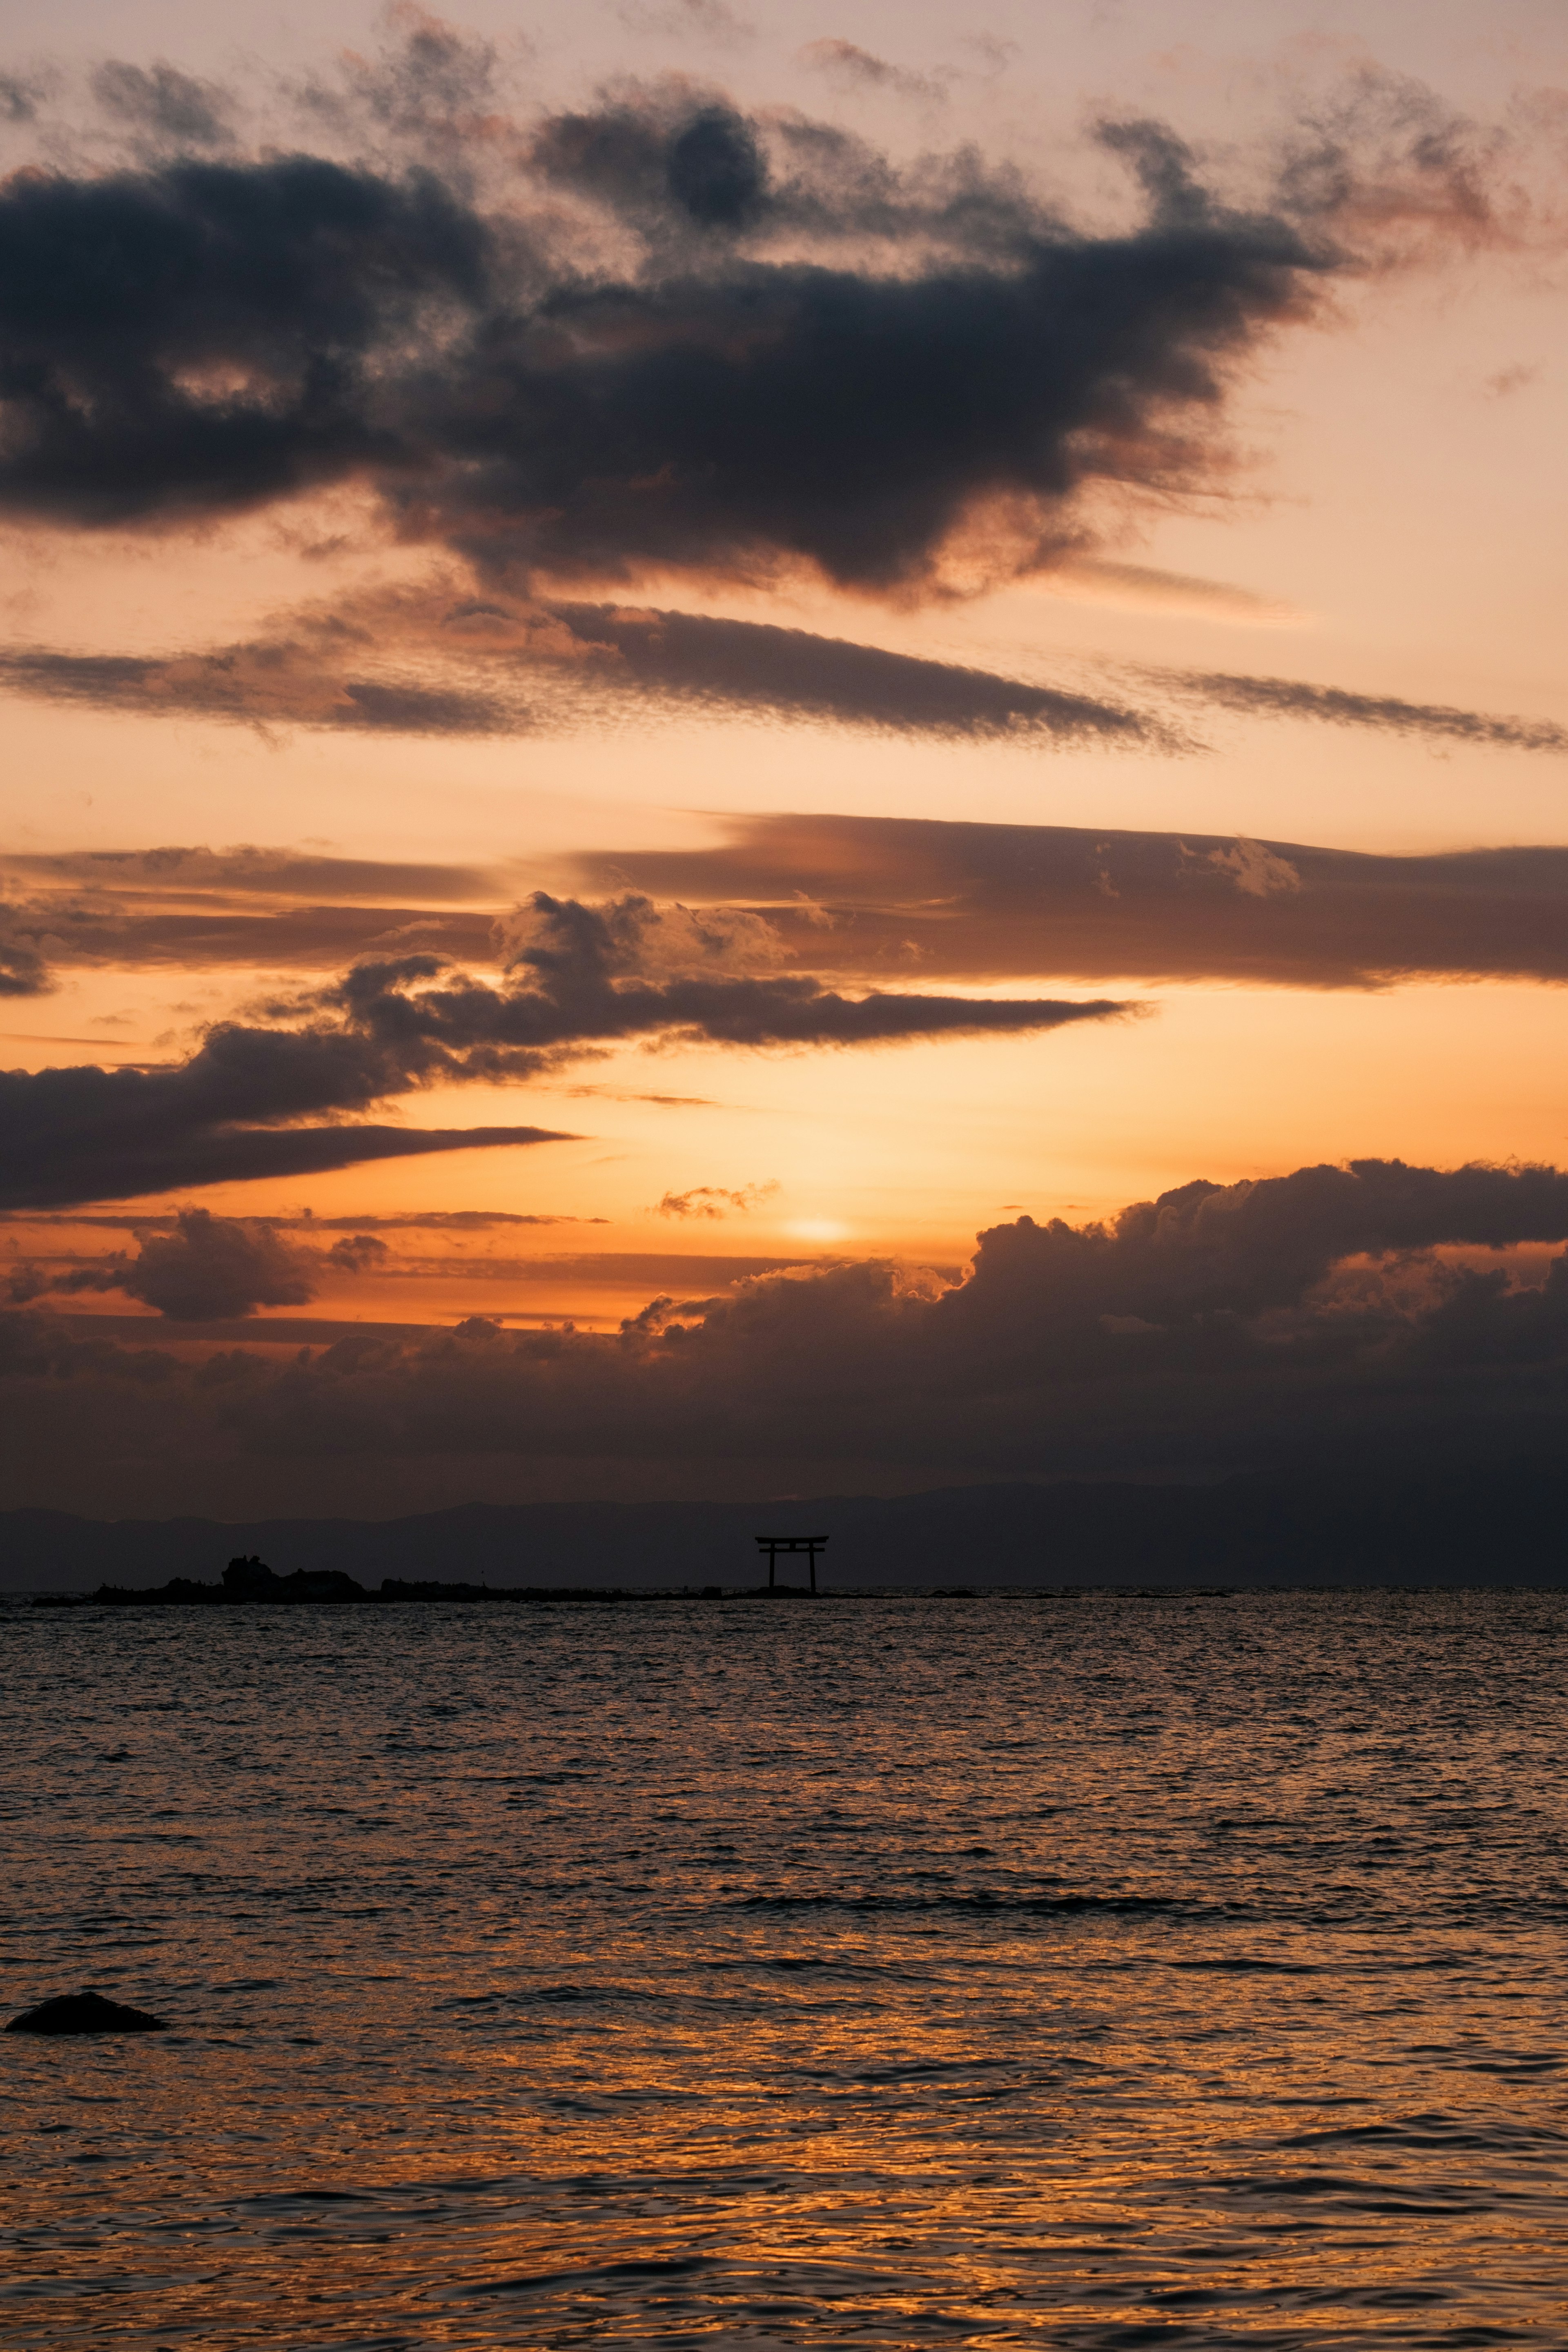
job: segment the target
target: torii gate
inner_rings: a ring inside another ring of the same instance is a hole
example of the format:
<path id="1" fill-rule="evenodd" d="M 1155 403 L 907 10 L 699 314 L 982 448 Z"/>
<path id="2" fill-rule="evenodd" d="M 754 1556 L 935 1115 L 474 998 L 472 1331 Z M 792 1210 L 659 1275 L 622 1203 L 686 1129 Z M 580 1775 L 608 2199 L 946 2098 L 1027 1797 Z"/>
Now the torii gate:
<path id="1" fill-rule="evenodd" d="M 759 1549 L 766 1553 L 769 1566 L 768 1589 L 775 1589 L 776 1555 L 806 1555 L 809 1559 L 811 1593 L 816 1593 L 816 1572 L 817 1555 L 826 1549 L 827 1536 L 792 1537 L 785 1538 L 756 1536 Z"/>

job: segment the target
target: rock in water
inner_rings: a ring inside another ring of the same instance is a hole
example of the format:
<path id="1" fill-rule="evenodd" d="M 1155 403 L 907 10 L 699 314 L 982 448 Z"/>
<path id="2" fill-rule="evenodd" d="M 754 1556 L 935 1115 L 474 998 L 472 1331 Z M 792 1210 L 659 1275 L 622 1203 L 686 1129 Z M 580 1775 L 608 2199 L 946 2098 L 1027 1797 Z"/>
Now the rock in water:
<path id="1" fill-rule="evenodd" d="M 165 2021 L 89 1991 L 48 1999 L 11 2020 L 3 2031 L 47 2035 L 139 2032 L 168 2030 Z"/>

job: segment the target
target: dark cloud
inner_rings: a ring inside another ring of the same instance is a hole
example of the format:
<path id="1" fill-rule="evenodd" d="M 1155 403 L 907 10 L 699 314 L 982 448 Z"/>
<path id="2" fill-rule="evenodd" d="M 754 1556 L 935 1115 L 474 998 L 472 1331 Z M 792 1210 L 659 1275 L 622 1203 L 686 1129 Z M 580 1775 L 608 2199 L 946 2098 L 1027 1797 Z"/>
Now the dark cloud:
<path id="1" fill-rule="evenodd" d="M 746 576 L 805 565 L 842 586 L 908 595 L 1039 569 L 1089 541 L 1079 494 L 1100 483 L 1170 499 L 1209 485 L 1231 377 L 1278 329 L 1313 314 L 1321 286 L 1350 260 L 1357 168 L 1342 144 L 1338 174 L 1297 166 L 1255 203 L 1226 202 L 1173 134 L 1148 122 L 1102 130 L 1143 191 L 1141 224 L 1101 234 L 1063 221 L 1011 173 L 962 153 L 902 172 L 847 132 L 782 111 L 752 114 L 681 81 L 629 90 L 522 131 L 494 120 L 489 53 L 423 24 L 353 100 L 383 136 L 379 168 L 304 153 L 174 155 L 134 171 L 19 173 L 0 189 L 0 393 L 7 411 L 0 512 L 75 526 L 182 524 L 353 478 L 380 491 L 403 531 L 446 543 L 494 574 L 627 581 L 652 567 Z M 217 100 L 170 68 L 109 68 L 109 101 L 192 149 L 221 135 Z M 1457 157 L 1423 125 L 1396 162 L 1414 186 L 1453 178 Z M 526 145 L 539 198 L 531 212 L 514 174 L 489 207 L 477 159 Z M 104 694 L 138 680 L 104 667 L 68 673 Z M 358 724 L 393 723 L 367 689 Z"/>
<path id="2" fill-rule="evenodd" d="M 28 912 L 0 900 L 0 998 L 34 996 L 45 992 L 50 984 L 47 967 L 38 934 L 47 927 L 35 924 Z"/>
<path id="3" fill-rule="evenodd" d="M 582 1463 L 586 1477 L 689 1463 L 695 1482 L 723 1463 L 750 1463 L 762 1477 L 800 1460 L 983 1475 L 1188 1475 L 1289 1465 L 1448 1463 L 1562 1447 L 1568 1394 L 1568 1176 L 1549 1168 L 1426 1170 L 1394 1161 L 1360 1161 L 1227 1187 L 1196 1181 L 1088 1228 L 1020 1219 L 985 1233 L 962 1282 L 862 1263 L 758 1276 L 725 1297 L 658 1300 L 615 1336 L 468 1328 L 420 1339 L 370 1331 L 286 1370 L 238 1352 L 198 1369 L 24 1314 L 5 1319 L 0 1398 L 24 1472 L 14 1499 L 34 1500 L 91 1429 L 107 1461 L 178 1463 L 188 1454 L 265 1465 L 274 1498 L 380 1462 L 423 1463 L 430 1478 L 489 1458 Z"/>
<path id="4" fill-rule="evenodd" d="M 759 137 L 746 118 L 724 103 L 692 101 L 680 85 L 673 85 L 666 103 L 641 96 L 587 113 L 560 114 L 545 123 L 535 141 L 532 161 L 544 176 L 645 221 L 667 212 L 698 231 L 731 232 L 755 225 L 769 207 L 768 167 Z"/>
<path id="5" fill-rule="evenodd" d="M 667 611 L 637 611 L 605 605 L 563 604 L 551 608 L 584 646 L 609 646 L 618 660 L 612 680 L 656 695 L 710 703 L 718 708 L 859 724 L 894 732 L 965 739 L 1164 740 L 1157 722 L 1115 703 L 959 665 L 918 657 L 794 629 Z"/>
<path id="6" fill-rule="evenodd" d="M 345 1235 L 333 1244 L 326 1255 L 326 1264 L 335 1271 L 359 1275 L 386 1263 L 389 1254 L 386 1244 L 372 1234 L 361 1231 Z"/>
<path id="7" fill-rule="evenodd" d="M 679 1041 L 752 1047 L 870 1045 L 943 1035 L 1020 1034 L 1123 1016 L 1130 1007 L 1103 1001 L 986 1000 L 877 992 L 852 999 L 826 989 L 809 973 L 736 971 L 747 961 L 779 960 L 772 928 L 745 916 L 704 919 L 684 908 L 663 908 L 635 896 L 593 908 L 536 892 L 509 938 L 510 968 L 521 980 L 500 991 L 465 981 L 409 991 L 408 982 L 436 980 L 429 960 L 407 959 L 396 966 L 362 966 L 325 998 L 367 1035 L 395 1042 L 395 1050 L 465 1058 L 468 1072 L 510 1068 L 511 1055 L 533 1056 L 584 1044 L 657 1034 Z"/>
<path id="8" fill-rule="evenodd" d="M 83 1067 L 0 1074 L 0 1108 L 10 1148 L 0 1192 L 2 1207 L 53 1206 L 248 1177 L 303 1173 L 413 1151 L 561 1139 L 535 1128 L 422 1133 L 364 1125 L 298 1126 L 288 1122 L 359 1116 L 378 1103 L 437 1083 L 523 1081 L 596 1046 L 640 1037 L 742 1046 L 863 1045 L 948 1035 L 1032 1033 L 1126 1013 L 1120 1003 L 989 1000 L 883 992 L 848 998 L 798 972 L 748 972 L 746 961 L 778 960 L 774 934 L 752 918 L 703 920 L 633 898 L 595 908 L 535 894 L 507 941 L 511 977 L 503 987 L 487 986 L 425 954 L 361 964 L 328 990 L 276 1008 L 278 1027 L 219 1023 L 182 1066 L 110 1070 Z"/>
<path id="9" fill-rule="evenodd" d="M 269 1214 L 264 1221 L 269 1228 L 310 1233 L 344 1232 L 352 1238 L 384 1230 L 397 1230 L 471 1233 L 514 1226 L 552 1226 L 564 1224 L 605 1224 L 611 1221 L 603 1217 L 487 1211 L 413 1212 L 391 1215 L 361 1214 L 344 1217 L 317 1217 L 308 1209 L 296 1215 Z M 0 1222 L 45 1228 L 52 1226 L 142 1233 L 176 1230 L 180 1213 L 160 1213 L 0 1211 Z"/>
<path id="10" fill-rule="evenodd" d="M 1113 979 L 1226 979 L 1272 985 L 1364 986 L 1425 977 L 1568 980 L 1568 848 L 1526 846 L 1398 857 L 1228 836 L 805 815 L 730 820 L 731 841 L 709 850 L 615 853 L 604 869 L 660 896 L 736 905 L 764 915 L 794 955 L 808 955 L 817 971 L 863 977 L 893 971 L 977 980 L 1057 974 L 1096 983 Z"/>
<path id="11" fill-rule="evenodd" d="M 568 1224 L 603 1224 L 612 1222 L 605 1217 L 573 1214 L 531 1213 L 478 1210 L 412 1212 L 388 1215 L 361 1215 L 345 1218 L 303 1218 L 300 1223 L 320 1232 L 351 1228 L 357 1238 L 367 1232 L 395 1231 L 427 1231 L 465 1234 L 512 1227 L 538 1227 Z"/>
<path id="12" fill-rule="evenodd" d="M 381 363 L 415 343 L 424 362 L 436 357 L 442 306 L 481 312 L 489 283 L 489 233 L 464 205 L 427 173 L 393 180 L 301 154 L 252 163 L 174 161 L 154 170 L 85 179 L 53 173 L 18 173 L 0 190 L 0 237 L 8 257 L 0 306 L 0 386 L 9 428 L 0 467 L 0 509 L 44 520 L 93 525 L 235 511 L 348 474 L 409 463 L 415 449 L 407 432 L 380 412 Z"/>
<path id="13" fill-rule="evenodd" d="M 150 1306 L 172 1320 L 201 1323 L 247 1317 L 258 1307 L 305 1305 L 315 1297 L 321 1275 L 359 1275 L 386 1261 L 387 1245 L 365 1232 L 346 1235 L 320 1255 L 285 1237 L 288 1220 L 226 1218 L 199 1207 L 187 1207 L 166 1218 L 147 1221 L 139 1227 L 140 1248 L 134 1258 L 120 1252 L 89 1263 L 47 1271 L 31 1264 L 16 1269 L 8 1283 L 12 1303 L 26 1303 L 41 1297 L 117 1292 Z"/>
<path id="14" fill-rule="evenodd" d="M 156 1074 L 71 1069 L 34 1074 L 0 1073 L 0 1108 L 25 1129 L 0 1180 L 0 1203 L 7 1207 L 44 1206 L 184 1190 L 219 1183 L 314 1176 L 379 1160 L 461 1150 L 510 1147 L 563 1139 L 556 1131 L 521 1126 L 457 1129 L 411 1129 L 370 1123 L 267 1129 L 243 1124 L 203 1123 L 191 1108 L 193 1091 L 159 1086 Z M 112 1092 L 121 1078 L 145 1079 L 137 1095 Z M 165 1106 L 185 1123 L 177 1127 L 159 1115 Z"/>
<path id="15" fill-rule="evenodd" d="M 1568 751 L 1568 728 L 1554 723 L 1479 714 L 1444 705 L 1414 704 L 1393 697 L 1370 696 L 1296 680 L 1189 672 L 1173 680 L 1179 691 L 1203 702 L 1251 716 L 1298 718 L 1476 744 L 1561 754 Z"/>
<path id="16" fill-rule="evenodd" d="M 555 577 L 632 578 L 651 566 L 753 575 L 780 564 L 808 563 L 839 586 L 901 593 L 936 585 L 945 549 L 987 507 L 997 510 L 974 549 L 974 567 L 991 574 L 1037 569 L 1079 536 L 1067 519 L 1079 488 L 1096 479 L 1149 488 L 1200 478 L 1227 369 L 1268 330 L 1302 312 L 1320 263 L 1287 223 L 1249 221 L 1220 227 L 1150 227 L 1127 238 L 1048 242 L 1006 269 L 953 266 L 906 277 L 875 277 L 822 265 L 736 263 L 727 273 L 566 292 L 488 352 L 490 409 L 465 408 L 460 383 L 448 386 L 436 437 L 462 442 L 469 462 L 437 492 L 412 487 L 399 503 L 478 562 L 514 565 Z"/>
<path id="17" fill-rule="evenodd" d="M 195 1206 L 181 1212 L 174 1233 L 144 1239 L 137 1258 L 122 1267 L 118 1287 L 174 1320 L 195 1321 L 248 1315 L 258 1306 L 279 1307 L 306 1304 L 316 1295 L 316 1268 L 313 1257 L 261 1222 L 218 1217 Z"/>

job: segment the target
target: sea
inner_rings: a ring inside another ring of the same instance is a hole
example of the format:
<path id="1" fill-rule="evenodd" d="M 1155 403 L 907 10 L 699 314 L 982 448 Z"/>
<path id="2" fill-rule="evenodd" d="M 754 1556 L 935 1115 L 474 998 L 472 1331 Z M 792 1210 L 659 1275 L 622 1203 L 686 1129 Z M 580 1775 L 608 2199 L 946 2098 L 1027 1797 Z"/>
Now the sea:
<path id="1" fill-rule="evenodd" d="M 5 2013 L 88 1987 L 167 2018 L 167 2033 L 60 2041 L 0 2034 L 0 2334 L 8 2350 L 424 2352 L 456 2347 L 1248 2347 L 1568 2346 L 1565 1593 L 1496 1590 L 647 1598 L 534 1606 L 0 1610 Z"/>

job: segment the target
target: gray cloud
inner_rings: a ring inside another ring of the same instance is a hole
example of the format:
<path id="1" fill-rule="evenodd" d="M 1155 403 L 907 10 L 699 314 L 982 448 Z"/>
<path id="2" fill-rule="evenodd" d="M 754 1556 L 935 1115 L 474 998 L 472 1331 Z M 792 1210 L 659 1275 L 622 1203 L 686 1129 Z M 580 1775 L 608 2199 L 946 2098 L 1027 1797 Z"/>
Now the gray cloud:
<path id="1" fill-rule="evenodd" d="M 91 89 L 100 108 L 137 134 L 138 143 L 154 156 L 165 151 L 219 150 L 234 144 L 232 109 L 226 93 L 216 85 L 189 75 L 163 61 L 146 68 L 121 60 L 109 60 L 95 70 Z"/>
<path id="2" fill-rule="evenodd" d="M 1542 1255 L 1568 1239 L 1568 1176 L 1550 1168 L 1428 1170 L 1393 1161 L 1360 1161 L 1227 1187 L 1198 1181 L 1131 1208 L 1107 1226 L 1037 1225 L 1026 1217 L 986 1232 L 961 1283 L 866 1263 L 757 1277 L 723 1298 L 657 1302 L 614 1337 L 558 1332 L 504 1335 L 482 1321 L 420 1340 L 371 1330 L 284 1370 L 244 1354 L 226 1357 L 221 1387 L 191 1366 L 19 1314 L 0 1323 L 0 1399 L 25 1475 L 42 1486 L 89 1427 L 117 1459 L 145 1446 L 155 1462 L 205 1447 L 234 1469 L 264 1462 L 274 1496 L 375 1461 L 424 1462 L 432 1479 L 489 1457 L 617 1465 L 690 1464 L 694 1481 L 721 1464 L 849 1463 L 977 1475 L 1192 1474 L 1307 1463 L 1392 1465 L 1484 1458 L 1562 1446 L 1568 1385 L 1568 1254 Z"/>
<path id="3" fill-rule="evenodd" d="M 898 67 L 847 39 L 829 37 L 812 41 L 800 51 L 802 60 L 830 79 L 851 89 L 879 89 L 931 102 L 944 99 L 948 93 L 943 79 Z"/>

